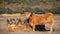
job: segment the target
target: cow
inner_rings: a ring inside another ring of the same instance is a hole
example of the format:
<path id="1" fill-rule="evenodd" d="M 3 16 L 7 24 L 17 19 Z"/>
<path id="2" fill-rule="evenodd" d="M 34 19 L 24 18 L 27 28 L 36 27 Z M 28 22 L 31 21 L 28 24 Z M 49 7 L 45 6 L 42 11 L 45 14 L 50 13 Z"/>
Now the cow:
<path id="1" fill-rule="evenodd" d="M 36 14 L 32 13 L 31 15 L 30 13 L 29 22 L 32 27 L 33 27 L 33 31 L 35 31 L 35 25 L 46 25 L 44 24 L 48 23 L 50 27 L 50 32 L 52 32 L 54 23 L 53 18 L 53 14 L 51 13 L 40 14 Z"/>

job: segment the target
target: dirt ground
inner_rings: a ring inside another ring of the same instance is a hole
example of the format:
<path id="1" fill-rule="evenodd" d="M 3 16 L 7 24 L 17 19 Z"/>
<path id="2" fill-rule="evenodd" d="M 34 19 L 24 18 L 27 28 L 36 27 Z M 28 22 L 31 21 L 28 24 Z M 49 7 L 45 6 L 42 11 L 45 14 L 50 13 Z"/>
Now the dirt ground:
<path id="1" fill-rule="evenodd" d="M 28 29 L 27 28 L 28 32 L 24 31 L 19 31 L 11 32 L 7 32 L 7 28 L 6 30 L 7 26 L 7 21 L 5 20 L 9 17 L 4 16 L 6 17 L 3 16 L 0 16 L 0 34 L 24 34 L 24 33 L 28 34 L 32 33 L 30 34 L 37 34 L 42 33 L 40 34 L 48 33 L 50 31 L 46 31 L 40 32 L 41 31 L 32 32 L 32 29 Z M 54 15 L 54 32 L 51 34 L 60 34 L 59 31 L 60 33 L 60 15 Z M 47 29 L 49 29 L 49 28 L 47 23 L 45 26 L 48 27 Z"/>

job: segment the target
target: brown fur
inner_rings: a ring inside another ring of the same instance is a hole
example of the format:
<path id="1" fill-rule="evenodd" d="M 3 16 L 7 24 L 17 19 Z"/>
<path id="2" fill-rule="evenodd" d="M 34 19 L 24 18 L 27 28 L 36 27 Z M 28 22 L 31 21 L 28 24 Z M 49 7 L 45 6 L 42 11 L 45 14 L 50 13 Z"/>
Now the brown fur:
<path id="1" fill-rule="evenodd" d="M 50 27 L 50 31 L 52 31 L 53 25 L 53 14 L 51 13 L 47 13 L 45 14 L 32 14 L 32 16 L 30 16 L 29 22 L 33 27 L 33 31 L 35 31 L 34 28 L 35 30 L 35 25 L 39 25 L 37 24 L 41 25 L 45 25 L 43 24 L 48 23 Z"/>

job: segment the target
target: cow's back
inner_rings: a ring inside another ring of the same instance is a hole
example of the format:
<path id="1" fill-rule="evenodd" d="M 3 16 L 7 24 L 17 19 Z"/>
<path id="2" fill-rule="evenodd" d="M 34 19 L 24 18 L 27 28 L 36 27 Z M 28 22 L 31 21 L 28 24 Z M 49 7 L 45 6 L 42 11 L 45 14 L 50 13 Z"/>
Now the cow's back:
<path id="1" fill-rule="evenodd" d="M 34 14 L 31 16 L 29 22 L 30 20 L 30 23 L 34 25 L 38 24 L 42 25 L 40 24 L 44 24 L 51 19 L 52 19 L 53 14 L 51 13 L 47 13 L 45 14 Z"/>

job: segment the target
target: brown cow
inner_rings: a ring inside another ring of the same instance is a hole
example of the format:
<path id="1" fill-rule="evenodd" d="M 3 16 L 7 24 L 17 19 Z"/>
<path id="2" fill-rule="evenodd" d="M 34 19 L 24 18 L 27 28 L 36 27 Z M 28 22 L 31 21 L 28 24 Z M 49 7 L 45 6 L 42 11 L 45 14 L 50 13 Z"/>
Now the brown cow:
<path id="1" fill-rule="evenodd" d="M 41 25 L 45 25 L 43 24 L 48 23 L 50 27 L 50 32 L 52 32 L 54 22 L 53 24 L 53 14 L 51 13 L 47 13 L 45 14 L 31 14 L 29 21 L 30 25 L 33 27 L 33 31 L 35 31 L 35 25 L 39 25 L 37 24 Z"/>

